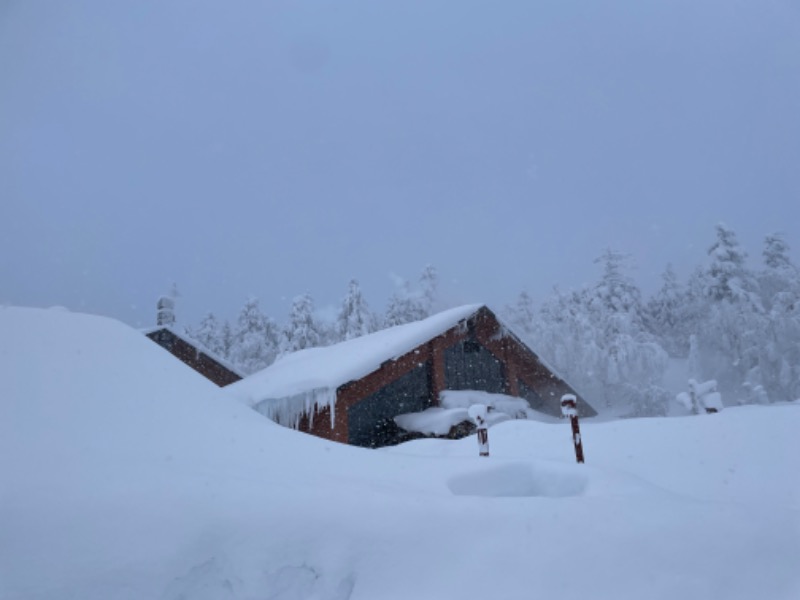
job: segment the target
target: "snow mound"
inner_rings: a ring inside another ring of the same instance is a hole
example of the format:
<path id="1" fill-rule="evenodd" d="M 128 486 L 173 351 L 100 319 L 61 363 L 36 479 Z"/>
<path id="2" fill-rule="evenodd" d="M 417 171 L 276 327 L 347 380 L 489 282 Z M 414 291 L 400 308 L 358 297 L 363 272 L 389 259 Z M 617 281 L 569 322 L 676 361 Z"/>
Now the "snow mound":
<path id="1" fill-rule="evenodd" d="M 255 598 L 355 600 L 425 598 L 525 598 L 532 594 L 555 600 L 570 598 L 788 600 L 800 597 L 799 475 L 793 461 L 800 451 L 800 405 L 736 408 L 711 416 L 586 424 L 583 430 L 588 465 L 575 465 L 569 424 L 511 419 L 491 429 L 492 457 L 479 459 L 474 437 L 456 441 L 429 439 L 378 451 L 347 447 L 277 426 L 233 399 L 135 330 L 116 321 L 66 312 L 5 308 L 0 317 L 0 600 L 217 599 L 251 600 Z M 490 534 L 488 543 L 476 543 L 475 524 Z"/>
<path id="2" fill-rule="evenodd" d="M 453 494 L 459 496 L 508 497 L 551 497 L 555 498 L 580 495 L 586 490 L 588 478 L 584 470 L 562 466 L 533 465 L 524 463 L 510 463 L 494 465 L 452 477 L 447 484 Z"/>

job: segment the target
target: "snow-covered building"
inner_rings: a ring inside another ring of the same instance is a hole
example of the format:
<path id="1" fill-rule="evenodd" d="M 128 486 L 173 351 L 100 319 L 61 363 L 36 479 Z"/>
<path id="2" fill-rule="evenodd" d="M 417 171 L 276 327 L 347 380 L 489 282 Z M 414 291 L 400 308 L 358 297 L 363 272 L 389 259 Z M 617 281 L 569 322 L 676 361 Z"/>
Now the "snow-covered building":
<path id="1" fill-rule="evenodd" d="M 394 417 L 439 405 L 440 394 L 446 390 L 476 390 L 525 398 L 532 409 L 555 416 L 561 415 L 560 400 L 564 393 L 576 394 L 581 417 L 597 415 L 591 406 L 551 369 L 484 305 L 470 305 L 449 310 L 420 321 L 394 327 L 327 347 L 307 349 L 284 356 L 269 367 L 229 386 L 227 392 L 279 423 L 328 439 L 357 446 L 376 447 L 394 444 L 404 439 L 404 433 L 395 422 Z"/>
<path id="2" fill-rule="evenodd" d="M 199 343 L 180 333 L 170 326 L 156 326 L 158 327 L 142 331 L 145 335 L 187 365 L 217 385 L 223 387 L 242 379 L 241 375 L 230 365 L 220 358 L 215 356 Z"/>

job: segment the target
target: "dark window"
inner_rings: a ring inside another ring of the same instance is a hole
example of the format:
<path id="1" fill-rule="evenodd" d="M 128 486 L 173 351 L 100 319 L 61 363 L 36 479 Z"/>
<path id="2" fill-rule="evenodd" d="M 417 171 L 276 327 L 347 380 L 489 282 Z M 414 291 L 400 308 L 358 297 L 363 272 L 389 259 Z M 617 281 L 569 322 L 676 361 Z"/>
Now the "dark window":
<path id="1" fill-rule="evenodd" d="M 464 353 L 478 353 L 482 350 L 480 345 L 477 341 L 467 340 L 463 342 L 463 347 Z"/>
<path id="2" fill-rule="evenodd" d="M 395 424 L 393 418 L 401 414 L 421 411 L 431 406 L 430 391 L 430 367 L 428 363 L 424 363 L 408 373 L 348 409 L 348 419 L 349 443 L 358 446 L 375 448 L 400 443 L 406 439 L 407 434 Z"/>
<path id="3" fill-rule="evenodd" d="M 497 359 L 475 339 L 469 339 L 445 349 L 445 383 L 447 389 L 456 390 L 472 389 L 494 393 L 504 393 L 506 389 L 504 371 L 502 363 Z"/>

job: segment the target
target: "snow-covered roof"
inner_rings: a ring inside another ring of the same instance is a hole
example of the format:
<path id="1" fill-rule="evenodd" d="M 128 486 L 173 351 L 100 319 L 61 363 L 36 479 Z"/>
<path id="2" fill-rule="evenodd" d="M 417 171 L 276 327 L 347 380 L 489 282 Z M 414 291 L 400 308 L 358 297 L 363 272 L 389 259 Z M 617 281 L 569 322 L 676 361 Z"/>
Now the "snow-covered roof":
<path id="1" fill-rule="evenodd" d="M 292 399 L 316 397 L 311 404 L 326 404 L 335 401 L 335 391 L 340 385 L 363 377 L 379 368 L 384 362 L 401 356 L 474 315 L 484 305 L 473 304 L 447 310 L 420 321 L 397 326 L 327 347 L 306 349 L 284 356 L 265 369 L 227 387 L 226 391 L 253 407 L 266 400 Z M 328 397 L 321 402 L 323 396 Z"/>

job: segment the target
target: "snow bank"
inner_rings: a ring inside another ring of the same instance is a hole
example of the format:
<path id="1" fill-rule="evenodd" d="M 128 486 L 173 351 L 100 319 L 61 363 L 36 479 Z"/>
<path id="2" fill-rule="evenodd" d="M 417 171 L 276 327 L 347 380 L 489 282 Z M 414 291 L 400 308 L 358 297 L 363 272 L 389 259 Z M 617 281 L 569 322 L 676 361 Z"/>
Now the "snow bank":
<path id="1" fill-rule="evenodd" d="M 404 430 L 429 435 L 443 436 L 448 434 L 453 427 L 469 419 L 467 409 L 461 408 L 452 408 L 432 407 L 420 412 L 403 414 L 394 418 L 395 423 Z"/>
<path id="2" fill-rule="evenodd" d="M 404 430 L 428 435 L 443 436 L 449 433 L 453 427 L 465 421 L 471 421 L 470 408 L 479 405 L 490 408 L 485 416 L 486 423 L 489 427 L 510 419 L 529 419 L 556 423 L 558 419 L 531 409 L 526 400 L 517 397 L 472 390 L 444 390 L 440 396 L 440 407 L 432 407 L 420 412 L 402 414 L 394 418 L 395 423 Z"/>
<path id="3" fill-rule="evenodd" d="M 279 427 L 237 402 L 134 330 L 108 319 L 51 311 L 0 308 L 0 599 L 5 600 L 185 599 L 320 598 L 339 600 L 525 598 L 533 594 L 555 600 L 578 598 L 681 600 L 788 600 L 800 597 L 799 482 L 793 459 L 800 451 L 800 404 L 729 409 L 717 415 L 584 424 L 583 433 L 588 465 L 575 465 L 568 424 L 510 420 L 492 428 L 492 457 L 476 457 L 474 440 L 421 440 L 378 452 L 343 446 Z"/>
<path id="4" fill-rule="evenodd" d="M 497 394 L 473 390 L 444 390 L 440 397 L 440 404 L 446 408 L 462 408 L 467 409 L 474 404 L 482 404 L 490 408 L 488 415 L 490 425 L 510 418 L 517 419 L 527 419 L 551 423 L 560 422 L 559 418 L 531 409 L 527 401 L 521 398 L 502 394 Z M 491 420 L 499 416 L 497 421 Z"/>
<path id="5" fill-rule="evenodd" d="M 471 470 L 465 473 L 454 476 L 447 481 L 448 488 L 456 495 L 492 497 L 530 497 L 539 496 L 555 498 L 580 495 L 585 490 L 588 479 L 587 470 L 572 466 L 507 462 Z"/>

